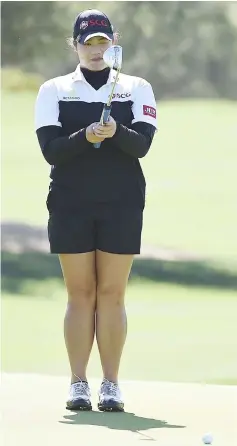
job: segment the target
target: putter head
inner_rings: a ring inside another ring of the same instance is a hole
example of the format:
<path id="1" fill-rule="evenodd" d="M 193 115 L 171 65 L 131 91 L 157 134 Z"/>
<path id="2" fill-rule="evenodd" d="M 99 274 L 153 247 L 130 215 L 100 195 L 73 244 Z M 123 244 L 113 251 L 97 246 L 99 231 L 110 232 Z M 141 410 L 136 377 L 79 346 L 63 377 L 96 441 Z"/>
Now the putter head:
<path id="1" fill-rule="evenodd" d="M 118 45 L 113 45 L 105 51 L 103 57 L 105 62 L 107 66 L 113 69 L 120 70 L 122 65 L 122 47 Z"/>

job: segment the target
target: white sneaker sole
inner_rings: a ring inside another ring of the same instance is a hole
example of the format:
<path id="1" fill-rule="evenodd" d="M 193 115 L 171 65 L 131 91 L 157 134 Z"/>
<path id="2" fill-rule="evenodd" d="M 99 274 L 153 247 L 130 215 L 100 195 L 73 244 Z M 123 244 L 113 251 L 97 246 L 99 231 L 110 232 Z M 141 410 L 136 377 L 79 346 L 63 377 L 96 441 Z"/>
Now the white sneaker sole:
<path id="1" fill-rule="evenodd" d="M 124 403 L 122 402 L 118 402 L 112 399 L 110 400 L 104 401 L 103 403 L 99 402 L 98 404 L 98 408 L 100 411 L 111 412 L 124 412 Z"/>
<path id="2" fill-rule="evenodd" d="M 66 409 L 69 410 L 90 411 L 92 410 L 92 406 L 90 401 L 89 400 L 85 400 L 81 398 L 78 398 L 78 399 L 70 401 L 69 399 L 66 404 Z"/>

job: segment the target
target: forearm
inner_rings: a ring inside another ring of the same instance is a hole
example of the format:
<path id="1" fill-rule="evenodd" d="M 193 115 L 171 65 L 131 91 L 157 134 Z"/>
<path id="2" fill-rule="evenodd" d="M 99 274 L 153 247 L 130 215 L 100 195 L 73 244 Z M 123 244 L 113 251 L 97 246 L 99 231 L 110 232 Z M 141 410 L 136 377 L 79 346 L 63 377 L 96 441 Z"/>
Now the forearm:
<path id="1" fill-rule="evenodd" d="M 61 127 L 53 126 L 39 128 L 36 132 L 41 149 L 44 157 L 47 162 L 51 165 L 55 165 L 62 164 L 71 160 L 76 156 L 84 152 L 90 145 L 86 138 L 86 130 L 82 129 L 68 136 L 63 135 L 63 131 Z"/>
<path id="2" fill-rule="evenodd" d="M 121 124 L 117 124 L 117 129 L 113 139 L 119 149 L 132 156 L 136 158 L 141 158 L 145 156 L 148 152 L 150 148 L 156 129 L 152 125 L 140 122 L 134 124 L 129 128 Z"/>

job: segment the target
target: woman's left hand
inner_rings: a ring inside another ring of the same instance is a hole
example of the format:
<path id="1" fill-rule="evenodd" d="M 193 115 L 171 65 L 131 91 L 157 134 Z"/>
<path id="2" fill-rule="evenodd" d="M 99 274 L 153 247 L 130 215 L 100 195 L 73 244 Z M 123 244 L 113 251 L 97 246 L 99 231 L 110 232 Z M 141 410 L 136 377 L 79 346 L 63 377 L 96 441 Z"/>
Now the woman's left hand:
<path id="1" fill-rule="evenodd" d="M 115 120 L 110 116 L 109 119 L 110 120 L 103 125 L 102 125 L 98 123 L 98 125 L 94 127 L 94 134 L 98 137 L 109 138 L 113 137 L 116 131 L 117 125 Z"/>

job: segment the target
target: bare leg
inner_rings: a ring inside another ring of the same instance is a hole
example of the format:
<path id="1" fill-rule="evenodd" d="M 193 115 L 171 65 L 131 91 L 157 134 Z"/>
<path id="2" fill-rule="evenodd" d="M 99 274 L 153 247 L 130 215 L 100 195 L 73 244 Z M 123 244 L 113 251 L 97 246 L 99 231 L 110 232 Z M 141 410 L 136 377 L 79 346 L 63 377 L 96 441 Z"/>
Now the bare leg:
<path id="1" fill-rule="evenodd" d="M 68 354 L 72 374 L 71 383 L 77 382 L 79 377 L 80 380 L 86 380 L 86 370 L 94 339 L 95 327 L 96 284 L 95 261 L 95 252 L 81 254 L 64 254 L 59 256 L 65 283 L 68 294 L 68 301 L 66 313 L 64 321 L 64 330 L 65 342 Z"/>
<path id="2" fill-rule="evenodd" d="M 118 379 L 118 375 L 121 357 L 127 334 L 127 321 L 124 303 L 124 297 L 127 283 L 133 260 L 133 255 L 124 255 L 112 254 L 96 250 L 97 291 L 96 316 L 96 335 L 104 377 L 108 380 L 117 383 Z"/>

